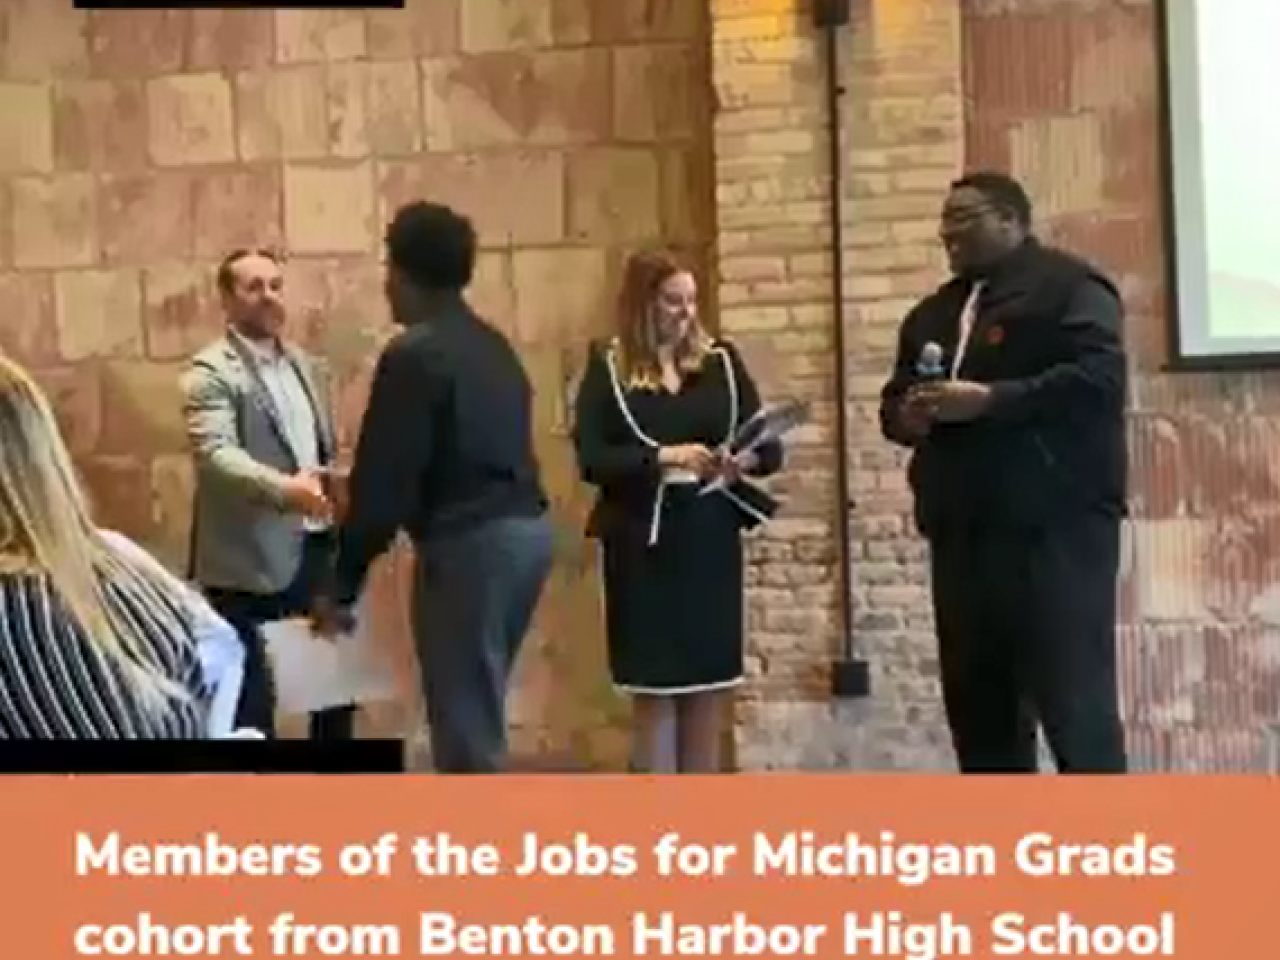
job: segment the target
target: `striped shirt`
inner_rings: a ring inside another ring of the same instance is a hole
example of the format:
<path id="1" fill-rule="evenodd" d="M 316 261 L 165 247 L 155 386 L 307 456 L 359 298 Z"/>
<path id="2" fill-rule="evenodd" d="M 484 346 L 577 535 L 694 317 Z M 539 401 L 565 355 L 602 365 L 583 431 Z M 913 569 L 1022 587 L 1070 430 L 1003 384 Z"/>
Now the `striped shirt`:
<path id="1" fill-rule="evenodd" d="M 162 707 L 145 709 L 134 679 L 89 641 L 84 631 L 68 614 L 46 574 L 36 569 L 0 570 L 0 739 L 198 739 L 208 736 L 208 711 L 213 691 L 202 666 L 196 624 L 185 607 L 187 598 L 177 591 L 163 597 L 143 579 L 125 575 L 102 584 L 112 615 L 127 623 L 167 678 L 189 691 L 189 699 L 182 701 L 167 694 Z M 117 548 L 128 564 L 136 569 L 137 547 L 116 536 L 107 541 Z M 187 628 L 175 630 L 170 618 L 176 613 Z M 157 612 L 157 600 L 169 607 L 169 619 Z"/>

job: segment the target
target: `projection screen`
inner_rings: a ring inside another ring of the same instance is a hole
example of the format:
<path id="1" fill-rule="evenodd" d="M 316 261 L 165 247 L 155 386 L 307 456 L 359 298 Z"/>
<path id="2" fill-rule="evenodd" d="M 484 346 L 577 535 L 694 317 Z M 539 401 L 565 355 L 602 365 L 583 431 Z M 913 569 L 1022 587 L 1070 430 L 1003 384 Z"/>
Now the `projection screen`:
<path id="1" fill-rule="evenodd" d="M 1176 359 L 1183 362 L 1242 361 L 1280 358 L 1280 119 L 1272 109 L 1280 93 L 1280 0 L 1163 0 L 1165 85 L 1167 99 L 1172 251 Z"/>

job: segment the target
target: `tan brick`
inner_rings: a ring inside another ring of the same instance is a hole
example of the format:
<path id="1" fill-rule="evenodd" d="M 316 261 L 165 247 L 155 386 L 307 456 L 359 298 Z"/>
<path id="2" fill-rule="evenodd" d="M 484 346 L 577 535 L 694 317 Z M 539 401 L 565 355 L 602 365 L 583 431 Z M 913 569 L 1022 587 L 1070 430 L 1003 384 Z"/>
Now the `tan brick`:
<path id="1" fill-rule="evenodd" d="M 939 257 L 942 252 L 938 235 L 939 225 L 937 217 L 905 220 L 890 224 L 890 235 L 894 243 L 912 245 L 915 250 L 924 247 L 932 250 Z"/>
<path id="2" fill-rule="evenodd" d="M 536 56 L 534 62 L 534 84 L 544 108 L 531 135 L 535 142 L 546 144 L 571 144 L 600 142 L 608 137 L 611 125 L 610 93 L 611 89 L 611 72 L 607 54 L 603 51 L 593 49 L 546 51 Z"/>
<path id="3" fill-rule="evenodd" d="M 712 160 L 708 152 L 698 145 L 687 149 L 664 150 L 660 156 L 660 172 L 663 233 L 673 241 L 688 242 L 700 241 L 712 235 L 714 228 L 714 175 L 711 168 Z"/>
<path id="4" fill-rule="evenodd" d="M 101 77 L 142 77 L 177 72 L 184 68 L 190 21 L 187 11 L 174 10 L 134 10 L 95 12 L 88 20 L 89 58 L 93 75 Z"/>
<path id="5" fill-rule="evenodd" d="M 460 42 L 460 7 L 464 0 L 432 0 L 425 2 L 415 1 L 398 10 L 370 10 L 367 15 L 368 51 L 371 58 L 394 60 L 413 57 L 452 54 L 458 50 Z"/>
<path id="6" fill-rule="evenodd" d="M 551 46 L 553 41 L 552 0 L 467 0 L 461 7 L 461 29 L 462 49 L 469 53 L 475 53 Z"/>
<path id="7" fill-rule="evenodd" d="M 785 106 L 761 106 L 757 105 L 717 111 L 716 131 L 726 133 L 756 132 L 764 130 L 772 130 L 784 127 L 806 125 L 795 109 Z M 815 112 L 812 122 L 815 125 L 820 122 Z"/>
<path id="8" fill-rule="evenodd" d="M 68 361 L 77 361 L 89 358 L 138 356 L 141 352 L 142 343 L 140 274 L 134 269 L 115 270 L 76 270 L 59 272 L 55 279 L 56 322 L 61 355 Z"/>
<path id="9" fill-rule="evenodd" d="M 382 156 L 407 155 L 420 151 L 422 143 L 422 116 L 419 75 L 416 62 L 404 60 L 381 62 L 355 62 L 331 65 L 328 70 L 328 111 L 331 152 L 340 157 L 363 157 L 371 152 Z"/>
<path id="10" fill-rule="evenodd" d="M 128 455 L 143 449 L 150 454 L 180 454 L 186 452 L 187 442 L 183 417 L 180 378 L 183 364 L 128 360 L 107 362 L 103 368 L 103 418 L 99 452 L 108 455 Z"/>
<path id="11" fill-rule="evenodd" d="M 287 166 L 284 175 L 285 233 L 290 250 L 303 253 L 371 252 L 373 248 L 374 216 L 373 171 L 368 163 L 346 164 L 330 163 Z"/>
<path id="12" fill-rule="evenodd" d="M 450 204 L 473 218 L 483 245 L 496 246 L 554 243 L 565 238 L 565 170 L 562 155 L 551 152 L 519 151 L 468 155 L 426 155 L 417 170 L 422 179 L 417 195 L 422 198 Z"/>
<path id="13" fill-rule="evenodd" d="M 787 260 L 783 257 L 760 255 L 745 255 L 721 258 L 719 276 L 726 282 L 763 280 L 776 281 L 785 280 L 789 272 Z"/>
<path id="14" fill-rule="evenodd" d="M 65 443 L 75 458 L 80 458 L 96 449 L 101 432 L 102 409 L 100 363 L 80 363 L 75 364 L 33 368 L 32 372 L 44 392 L 53 410 Z M 54 328 L 51 319 L 49 327 L 52 335 Z"/>
<path id="15" fill-rule="evenodd" d="M 89 80 L 59 83 L 55 91 L 54 114 L 54 145 L 56 166 L 61 170 L 90 170 L 120 172 L 134 172 L 148 166 L 147 106 L 143 85 L 136 81 L 118 81 Z"/>
<path id="16" fill-rule="evenodd" d="M 609 42 L 648 40 L 686 40 L 698 38 L 706 22 L 706 5 L 679 0 L 618 0 L 611 2 L 589 0 L 593 40 Z"/>
<path id="17" fill-rule="evenodd" d="M 788 329 L 792 322 L 788 309 L 783 306 L 755 306 L 749 305 L 733 306 L 729 305 L 722 308 L 719 314 L 721 329 L 724 335 L 732 339 L 742 333 L 763 332 L 776 332 Z"/>
<path id="18" fill-rule="evenodd" d="M 151 463 L 151 495 L 154 522 L 157 534 L 152 547 L 155 556 L 176 575 L 184 577 L 187 566 L 194 487 L 194 466 L 191 458 L 185 454 L 161 455 Z"/>
<path id="19" fill-rule="evenodd" d="M 187 173 L 161 173 L 156 174 L 104 178 L 101 185 L 100 213 L 103 260 L 108 264 L 142 264 L 151 261 L 192 256 L 193 248 L 193 194 L 191 181 Z"/>
<path id="20" fill-rule="evenodd" d="M 595 26 L 592 7 L 596 0 L 554 0 L 551 13 L 552 36 L 557 46 L 570 46 L 585 45 L 593 41 Z"/>
<path id="21" fill-rule="evenodd" d="M 157 536 L 153 504 L 150 495 L 150 466 L 147 458 L 135 454 L 109 457 L 96 455 L 84 458 L 77 464 L 93 501 L 95 520 L 101 525 L 130 537 L 145 549 Z"/>
<path id="22" fill-rule="evenodd" d="M 370 97 L 368 66 L 366 62 L 350 61 L 331 64 L 325 71 L 324 93 L 327 106 L 329 152 L 334 156 L 348 159 L 365 157 L 370 153 L 369 130 L 369 111 L 372 104 Z M 418 106 L 415 98 L 412 106 L 415 110 Z"/>
<path id="23" fill-rule="evenodd" d="M 11 181 L 11 193 L 14 265 L 20 267 L 57 267 L 90 265 L 97 260 L 99 248 L 97 238 L 97 195 L 95 179 L 87 174 L 69 174 L 46 178 L 19 178 Z"/>
<path id="24" fill-rule="evenodd" d="M 717 219 L 723 229 L 765 228 L 774 223 L 786 223 L 792 226 L 821 226 L 827 221 L 827 205 L 819 202 L 781 204 L 757 202 L 750 205 L 722 208 Z"/>
<path id="25" fill-rule="evenodd" d="M 142 276 L 143 300 L 143 321 L 147 356 L 154 359 L 171 360 L 188 357 L 218 335 L 225 325 L 217 294 L 213 268 L 206 264 L 172 263 L 147 267 Z"/>
<path id="26" fill-rule="evenodd" d="M 332 276 L 335 270 L 332 257 L 304 256 L 290 256 L 285 275 L 285 295 L 287 314 L 286 327 L 288 336 L 309 349 L 318 350 L 326 321 Z"/>
<path id="27" fill-rule="evenodd" d="M 806 304 L 819 299 L 831 288 L 826 278 L 788 278 L 780 280 L 758 280 L 747 282 L 721 284 L 719 294 L 721 303 L 726 305 L 741 304 Z"/>
<path id="28" fill-rule="evenodd" d="M 324 358 L 338 380 L 365 369 L 376 355 L 382 338 L 389 329 L 389 315 L 383 291 L 384 279 L 381 265 L 367 256 L 345 255 L 340 257 L 301 257 L 290 259 L 286 273 L 286 296 L 289 334 Z"/>
<path id="29" fill-rule="evenodd" d="M 517 318 L 513 273 L 512 254 L 507 251 L 491 250 L 482 252 L 477 259 L 475 275 L 468 291 L 468 298 L 476 311 L 510 336 L 515 335 Z"/>
<path id="30" fill-rule="evenodd" d="M 188 68 L 196 71 L 211 70 L 230 71 L 269 66 L 273 61 L 275 52 L 274 17 L 271 10 L 237 10 L 197 9 L 189 12 L 191 44 Z"/>
<path id="31" fill-rule="evenodd" d="M 302 65 L 242 73 L 235 77 L 235 87 L 238 125 L 237 138 L 239 155 L 243 160 L 288 159 L 319 159 L 327 156 L 329 144 L 329 124 L 326 107 L 325 70 L 319 65 Z"/>
<path id="32" fill-rule="evenodd" d="M 376 162 L 374 166 L 376 182 L 377 212 L 376 221 L 380 224 L 388 223 L 398 208 L 404 204 L 422 199 L 427 189 L 427 169 L 422 160 L 396 159 Z"/>
<path id="33" fill-rule="evenodd" d="M 519 131 L 532 125 L 525 115 L 530 109 L 522 92 L 530 87 L 532 70 L 527 58 L 510 55 L 490 55 L 466 59 L 427 59 L 421 63 L 423 124 L 426 148 L 432 151 L 447 151 L 486 146 L 515 144 L 520 138 Z"/>
<path id="34" fill-rule="evenodd" d="M 366 95 L 368 99 L 368 137 L 371 149 L 382 156 L 416 153 L 423 147 L 423 138 L 420 73 L 416 62 L 406 60 L 369 64 L 366 78 Z"/>
<path id="35" fill-rule="evenodd" d="M 0 268 L 8 267 L 12 262 L 12 242 L 13 214 L 11 188 L 8 182 L 0 181 Z"/>
<path id="36" fill-rule="evenodd" d="M 1161 73 L 1156 61 L 1160 44 L 1152 42 L 1150 20 L 1142 16 L 1109 18 L 1105 36 L 1090 38 L 1089 42 L 1079 46 L 1070 69 L 1070 102 L 1078 109 L 1098 109 L 1113 108 L 1143 112 L 1156 92 L 1153 88 Z"/>
<path id="37" fill-rule="evenodd" d="M 367 257 L 343 257 L 329 269 L 327 277 L 327 322 L 332 326 L 358 330 L 377 338 L 387 331 L 379 329 L 387 324 L 390 319 L 385 302 L 384 285 L 384 269 L 381 263 Z M 371 341 L 366 336 L 364 361 L 370 359 L 368 345 Z M 341 350 L 333 354 L 335 360 L 341 358 Z"/>
<path id="38" fill-rule="evenodd" d="M 768 162 L 777 162 L 782 158 L 793 156 L 802 157 L 807 165 L 812 163 L 811 158 L 819 147 L 820 132 L 816 130 L 798 129 L 784 129 L 772 131 L 752 132 L 740 134 L 725 134 L 717 137 L 717 152 L 730 157 L 740 156 L 769 158 Z"/>
<path id="39" fill-rule="evenodd" d="M 692 46 L 682 45 L 618 47 L 614 51 L 613 113 L 615 135 L 623 141 L 647 142 L 658 140 L 666 142 L 691 136 L 706 109 L 702 100 L 708 65 Z"/>
<path id="40" fill-rule="evenodd" d="M 236 155 L 231 86 L 226 78 L 218 74 L 206 73 L 164 77 L 148 81 L 147 90 L 151 159 L 160 166 L 175 166 L 231 162 Z"/>
<path id="41" fill-rule="evenodd" d="M 626 242 L 656 238 L 661 232 L 661 192 L 658 160 L 655 154 L 644 150 L 604 149 L 580 152 L 571 156 L 569 164 L 570 201 L 569 206 L 569 232 L 572 239 L 606 242 Z"/>
<path id="42" fill-rule="evenodd" d="M 715 24 L 715 35 L 717 43 L 726 43 L 748 41 L 759 41 L 783 38 L 791 38 L 794 30 L 794 11 L 784 12 L 770 10 L 768 5 L 762 5 L 762 9 L 737 16 L 718 15 Z"/>
<path id="43" fill-rule="evenodd" d="M 731 72 L 719 74 L 716 86 L 718 101 L 725 110 L 750 109 L 762 107 L 786 107 L 798 97 L 794 63 L 753 62 L 735 65 Z"/>
<path id="44" fill-rule="evenodd" d="M 514 251 L 514 281 L 517 331 L 522 342 L 560 342 L 584 339 L 593 333 L 600 334 L 608 329 L 611 318 L 609 299 L 612 295 L 608 254 L 603 248 L 538 248 Z"/>
<path id="45" fill-rule="evenodd" d="M 748 251 L 786 252 L 822 249 L 829 241 L 829 231 L 811 226 L 794 226 L 782 225 L 751 230 L 724 230 L 717 235 L 717 244 L 724 253 L 736 253 Z"/>
<path id="46" fill-rule="evenodd" d="M 812 155 L 768 154 L 740 153 L 740 144 L 731 144 L 718 136 L 715 148 L 715 173 L 718 187 L 750 183 L 765 178 L 809 179 L 826 176 L 825 167 Z"/>
<path id="47" fill-rule="evenodd" d="M 1106 178 L 1102 131 L 1096 114 L 1083 113 L 1070 116 L 1032 118 L 1016 124 L 1009 135 L 1013 172 L 1021 178 L 1031 195 L 1036 197 L 1038 214 L 1045 217 L 1066 213 L 1092 211 L 1102 206 Z"/>
<path id="48" fill-rule="evenodd" d="M 304 10 L 277 10 L 275 16 L 276 52 L 278 61 L 282 63 L 335 61 L 360 58 L 367 54 L 366 20 L 361 10 Z"/>
<path id="49" fill-rule="evenodd" d="M 194 179 L 194 237 L 197 257 L 217 258 L 240 246 L 278 246 L 283 240 L 282 188 L 279 168 L 273 164 L 257 164 L 228 169 L 206 171 Z"/>
<path id="50" fill-rule="evenodd" d="M 34 366 L 54 363 L 58 357 L 57 341 L 54 320 L 52 285 L 47 274 L 40 272 L 0 273 L 0 317 L 6 318 L 0 325 L 0 353 L 9 355 L 25 365 Z"/>
<path id="51" fill-rule="evenodd" d="M 497 145 L 531 144 L 546 145 L 599 142 L 610 137 L 610 71 L 607 51 L 587 49 L 486 54 L 451 60 L 423 62 L 423 107 L 428 147 L 433 150 L 471 149 Z"/>
<path id="52" fill-rule="evenodd" d="M 0 125 L 0 174 L 47 172 L 53 169 L 53 113 L 50 87 L 46 84 L 0 82 L 0 115 L 5 119 Z"/>
<path id="53" fill-rule="evenodd" d="M 0 59 L 6 77 L 25 80 L 66 80 L 83 76 L 88 68 L 87 15 L 70 4 L 50 3 L 45 0 L 6 0 L 4 7 L 5 28 L 0 34 Z"/>

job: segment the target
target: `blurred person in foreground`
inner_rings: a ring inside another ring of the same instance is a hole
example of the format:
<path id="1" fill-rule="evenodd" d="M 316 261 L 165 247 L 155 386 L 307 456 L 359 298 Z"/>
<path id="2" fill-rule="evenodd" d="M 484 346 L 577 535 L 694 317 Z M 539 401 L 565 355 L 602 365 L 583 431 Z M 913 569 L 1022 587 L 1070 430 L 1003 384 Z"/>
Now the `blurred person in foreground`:
<path id="1" fill-rule="evenodd" d="M 720 746 L 729 696 L 744 674 L 744 597 L 742 533 L 768 518 L 777 506 L 768 495 L 745 480 L 777 472 L 783 461 L 782 444 L 773 440 L 736 460 L 718 453 L 762 404 L 754 381 L 736 348 L 728 340 L 712 338 L 699 321 L 695 275 L 667 252 L 638 253 L 627 262 L 616 319 L 617 334 L 609 343 L 593 346 L 576 401 L 574 438 L 582 478 L 599 489 L 587 531 L 601 542 L 609 664 L 614 683 L 633 700 L 633 770 L 646 773 L 715 772 L 721 769 Z M 706 482 L 723 476 L 729 483 L 717 493 L 703 493 Z"/>
<path id="2" fill-rule="evenodd" d="M 918 527 L 928 540 L 944 703 L 960 768 L 965 773 L 1037 772 L 1037 726 L 1042 728 L 1059 770 L 1068 773 L 1122 773 L 1128 767 L 1117 685 L 1116 618 L 1122 523 L 1126 510 L 1126 360 L 1122 337 L 1123 304 L 1114 282 L 1076 256 L 1045 246 L 1032 234 L 1032 206 L 1021 184 L 1000 172 L 976 172 L 955 182 L 943 207 L 940 233 L 954 276 L 912 310 L 902 325 L 894 372 L 882 392 L 881 421 L 885 437 L 913 451 L 909 470 Z M 932 353 L 942 359 L 941 370 L 922 369 Z"/>
<path id="3" fill-rule="evenodd" d="M 416 556 L 412 615 L 435 769 L 446 774 L 501 772 L 507 761 L 506 701 L 510 677 L 552 567 L 552 529 L 534 446 L 534 413 L 531 383 L 508 338 L 472 310 L 464 295 L 475 270 L 477 237 L 470 220 L 446 206 L 417 201 L 398 210 L 386 231 L 386 293 L 394 321 L 403 328 L 387 345 L 376 366 L 349 479 L 348 511 L 338 531 L 338 553 L 330 593 L 316 605 L 317 629 L 334 632 L 364 589 L 369 567 L 403 530 L 414 544 Z"/>
<path id="4" fill-rule="evenodd" d="M 199 739 L 231 736 L 244 659 L 233 629 L 219 618 L 198 594 L 127 537 L 95 527 L 54 416 L 42 391 L 18 365 L 0 356 L 0 739 L 57 740 L 88 739 Z"/>
<path id="5" fill-rule="evenodd" d="M 278 255 L 270 250 L 241 249 L 223 258 L 215 278 L 226 320 L 226 333 L 197 353 L 182 377 L 186 426 L 197 469 L 190 573 L 216 609 L 235 626 L 246 650 L 246 674 L 239 715 L 242 723 L 274 737 L 276 699 L 262 623 L 308 614 L 315 588 L 325 579 L 333 555 L 334 538 L 326 478 L 336 456 L 336 439 L 329 401 L 314 360 L 285 337 L 285 280 Z M 350 704 L 310 714 L 309 737 L 318 740 L 347 740 L 353 736 L 355 706 Z"/>

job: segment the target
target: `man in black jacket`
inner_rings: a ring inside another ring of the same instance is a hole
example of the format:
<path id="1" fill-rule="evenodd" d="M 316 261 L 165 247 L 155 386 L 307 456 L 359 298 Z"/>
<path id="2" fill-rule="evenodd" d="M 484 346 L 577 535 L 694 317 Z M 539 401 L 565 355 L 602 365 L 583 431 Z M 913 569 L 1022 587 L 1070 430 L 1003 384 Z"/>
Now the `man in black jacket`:
<path id="1" fill-rule="evenodd" d="M 403 529 L 415 545 L 417 556 L 413 617 L 435 768 L 444 773 L 490 773 L 503 769 L 506 749 L 506 695 L 511 672 L 551 569 L 552 533 L 533 443 L 533 389 L 519 358 L 506 336 L 475 314 L 463 296 L 475 267 L 476 237 L 471 221 L 445 206 L 418 201 L 399 209 L 387 231 L 387 294 L 394 320 L 405 329 L 387 345 L 377 364 L 350 475 L 347 511 L 338 531 L 333 589 L 317 606 L 318 627 L 330 632 L 362 591 L 370 565 Z"/>
<path id="2" fill-rule="evenodd" d="M 1116 628 L 1121 526 L 1126 510 L 1126 361 L 1122 339 L 1123 304 L 1114 283 L 1081 259 L 1043 245 L 1031 234 L 1031 205 L 1021 185 L 1002 173 L 978 172 L 956 181 L 944 205 L 940 230 L 954 276 L 912 310 L 901 327 L 895 368 L 882 393 L 880 420 L 885 438 L 913 449 L 909 471 L 918 528 L 929 541 L 933 596 L 945 709 L 962 772 L 1036 772 L 1036 724 L 1041 725 L 1060 772 L 1124 772 L 1127 764 L 1117 685 Z"/>

